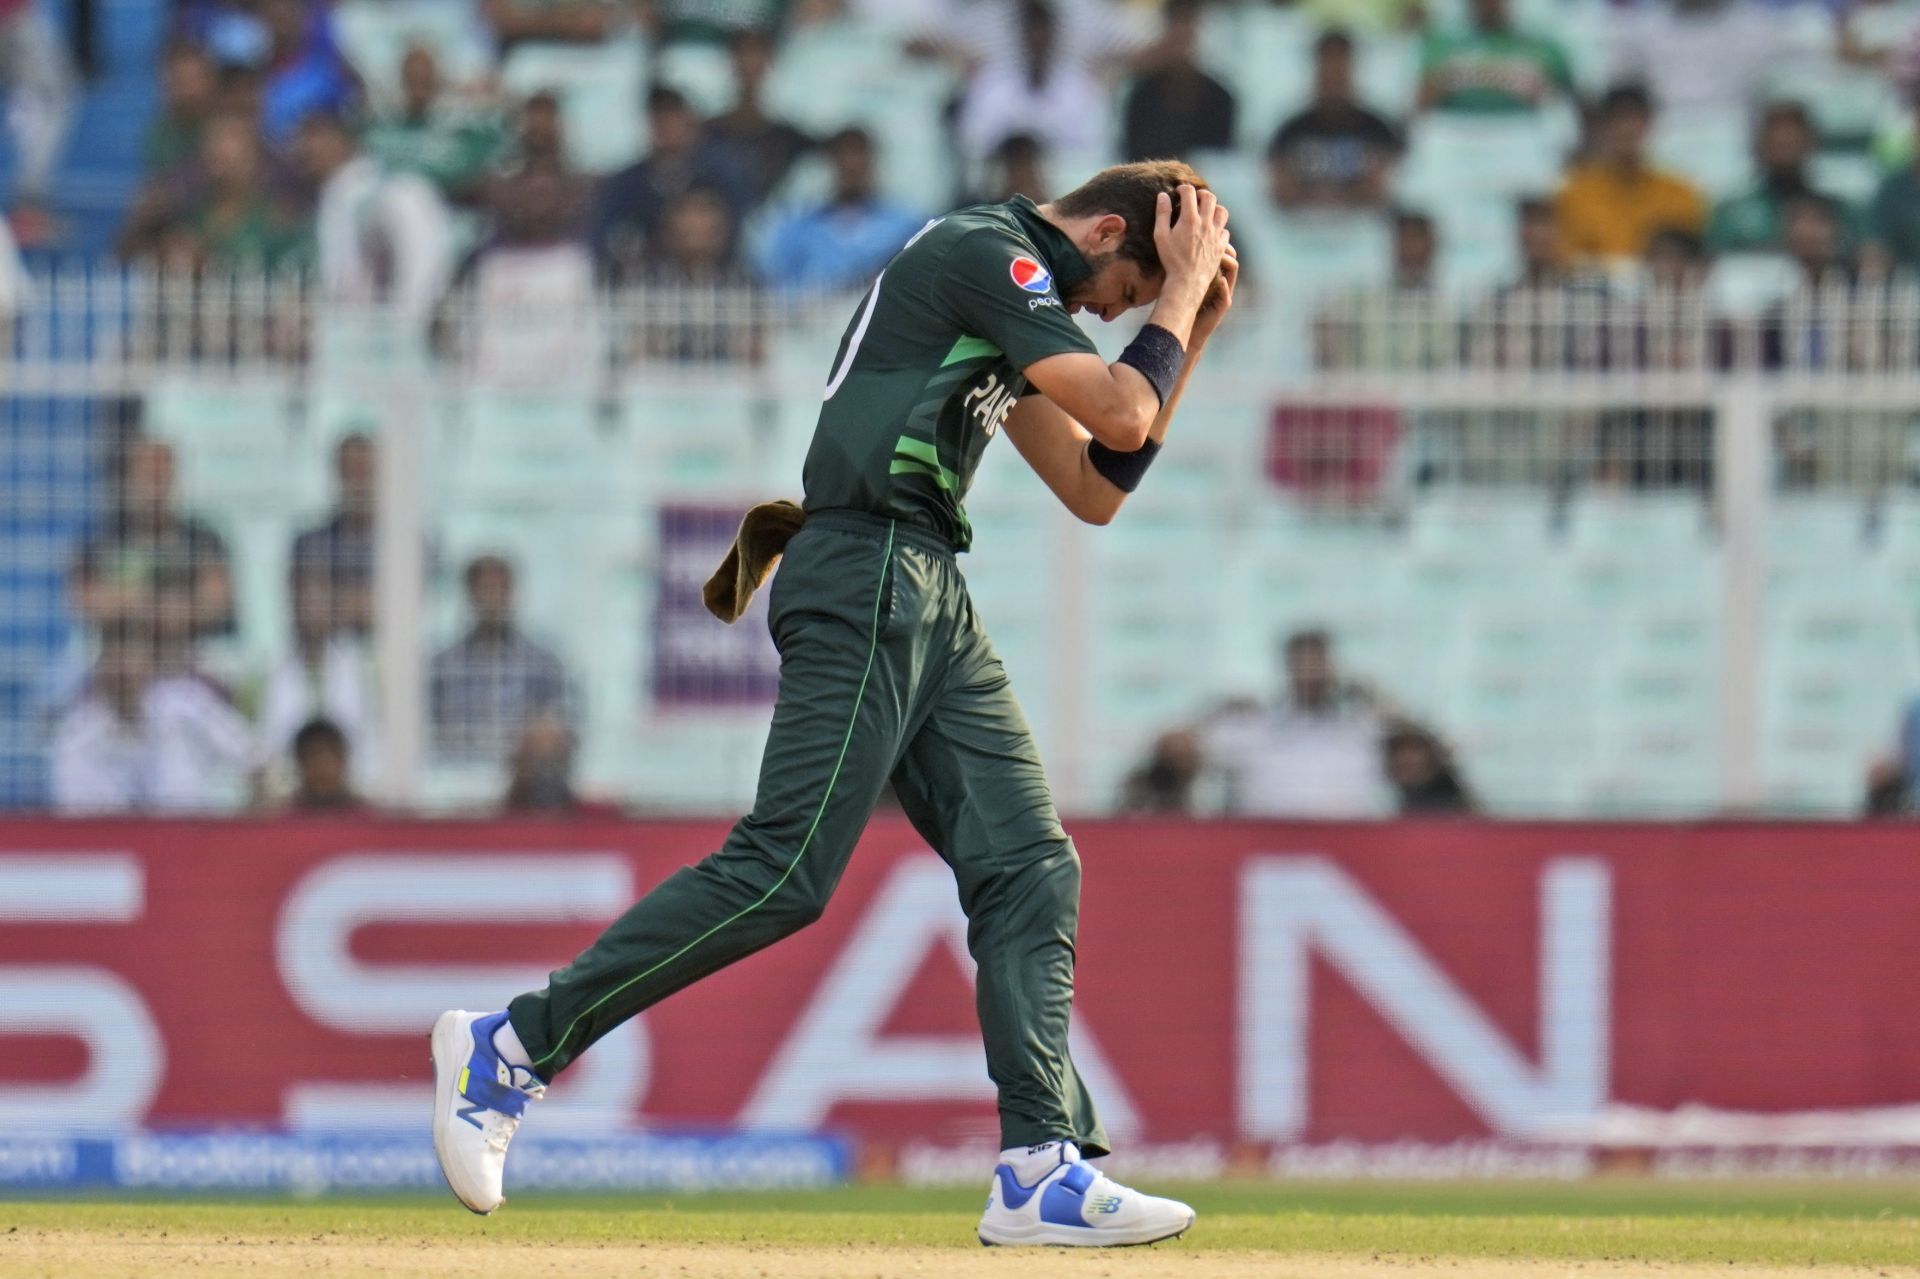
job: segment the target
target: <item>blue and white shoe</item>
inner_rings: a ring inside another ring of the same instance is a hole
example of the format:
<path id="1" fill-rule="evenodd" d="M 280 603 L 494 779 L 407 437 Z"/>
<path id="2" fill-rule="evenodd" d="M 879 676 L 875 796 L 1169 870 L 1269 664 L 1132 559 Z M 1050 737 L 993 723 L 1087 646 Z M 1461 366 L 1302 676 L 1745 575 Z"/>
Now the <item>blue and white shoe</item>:
<path id="1" fill-rule="evenodd" d="M 435 1076 L 434 1146 L 444 1178 L 460 1202 L 475 1214 L 488 1215 L 504 1202 L 503 1180 L 506 1151 L 530 1100 L 542 1098 L 546 1086 L 527 1069 L 506 1064 L 494 1047 L 493 1036 L 508 1014 L 447 1011 L 436 1020 L 430 1037 Z"/>
<path id="2" fill-rule="evenodd" d="M 1010 1164 L 998 1164 L 978 1233 L 983 1245 L 1111 1247 L 1153 1243 L 1183 1235 L 1194 1223 L 1195 1211 L 1185 1203 L 1143 1194 L 1120 1185 L 1083 1161 L 1073 1143 L 1059 1143 L 1060 1162 L 1030 1185 L 1022 1185 Z"/>

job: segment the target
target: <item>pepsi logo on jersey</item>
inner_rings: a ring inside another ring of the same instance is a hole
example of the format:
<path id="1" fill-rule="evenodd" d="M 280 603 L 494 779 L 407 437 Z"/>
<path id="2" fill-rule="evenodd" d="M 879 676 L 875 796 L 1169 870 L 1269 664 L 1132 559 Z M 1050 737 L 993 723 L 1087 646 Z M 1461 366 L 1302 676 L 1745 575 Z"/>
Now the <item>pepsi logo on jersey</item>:
<path id="1" fill-rule="evenodd" d="M 1040 294 L 1049 292 L 1053 285 L 1051 273 L 1045 266 L 1033 259 L 1025 256 L 1017 256 L 1012 261 L 1009 268 L 1011 277 L 1016 286 L 1026 292 Z"/>

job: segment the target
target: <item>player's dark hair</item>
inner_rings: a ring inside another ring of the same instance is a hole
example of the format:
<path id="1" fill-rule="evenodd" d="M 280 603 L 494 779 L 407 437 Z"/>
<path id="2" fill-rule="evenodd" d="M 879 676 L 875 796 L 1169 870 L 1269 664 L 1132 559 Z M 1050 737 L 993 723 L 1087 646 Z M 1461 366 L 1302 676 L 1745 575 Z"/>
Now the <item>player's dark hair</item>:
<path id="1" fill-rule="evenodd" d="M 1116 214 L 1125 219 L 1126 229 L 1117 253 L 1124 259 L 1138 263 L 1144 272 L 1158 275 L 1162 270 L 1153 238 L 1157 197 L 1163 192 L 1171 194 L 1182 183 L 1204 190 L 1209 185 L 1191 166 L 1180 160 L 1163 158 L 1109 167 L 1051 203 L 1055 213 L 1071 218 Z M 1175 201 L 1172 218 L 1177 222 L 1181 206 Z"/>

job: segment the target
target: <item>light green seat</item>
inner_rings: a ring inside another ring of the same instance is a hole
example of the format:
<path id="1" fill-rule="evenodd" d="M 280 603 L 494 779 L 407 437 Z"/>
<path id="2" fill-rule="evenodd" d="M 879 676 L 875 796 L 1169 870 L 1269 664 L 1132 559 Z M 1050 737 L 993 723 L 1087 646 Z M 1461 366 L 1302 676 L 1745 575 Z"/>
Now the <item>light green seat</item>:
<path id="1" fill-rule="evenodd" d="M 775 432 L 779 430 L 778 405 L 752 386 L 703 382 L 680 385 L 669 383 L 634 387 L 621 399 L 620 466 L 623 485 L 636 485 L 638 493 L 701 500 L 715 499 L 757 501 L 773 496 L 799 497 L 797 472 L 773 473 L 769 464 Z"/>
<path id="2" fill-rule="evenodd" d="M 1781 255 L 1761 253 L 1735 253 L 1721 256 L 1711 268 L 1706 285 L 1709 302 L 1718 313 L 1735 318 L 1753 318 L 1787 297 L 1798 287 L 1799 273 L 1792 263 Z"/>
<path id="3" fill-rule="evenodd" d="M 1854 563 L 1866 554 L 1867 506 L 1862 498 L 1848 492 L 1818 492 L 1814 493 L 1776 494 L 1768 505 L 1763 537 L 1770 582 L 1779 583 L 1801 578 L 1823 581 L 1830 579 L 1836 565 Z"/>
<path id="4" fill-rule="evenodd" d="M 219 513 L 312 516 L 326 505 L 328 475 L 310 465 L 289 464 L 297 459 L 290 385 L 276 378 L 238 380 L 185 374 L 161 377 L 150 389 L 144 406 L 147 431 L 175 447 L 177 495 L 183 509 Z"/>
<path id="5" fill-rule="evenodd" d="M 1440 112 L 1420 116 L 1410 128 L 1402 184 L 1409 197 L 1416 200 L 1468 181 L 1482 196 L 1512 198 L 1550 193 L 1559 187 L 1565 126 L 1545 111 L 1507 118 Z"/>
<path id="6" fill-rule="evenodd" d="M 1683 173 L 1711 199 L 1727 198 L 1752 185 L 1753 173 L 1750 124 L 1743 109 L 1724 112 L 1661 112 L 1656 118 L 1651 147 L 1655 163 L 1666 170 Z"/>
<path id="7" fill-rule="evenodd" d="M 606 501 L 613 443 L 601 424 L 598 404 L 589 396 L 527 392 L 471 393 L 450 446 L 448 504 L 453 511 L 508 508 L 536 510 L 599 509 Z"/>
<path id="8" fill-rule="evenodd" d="M 478 79 L 493 68 L 490 40 L 476 0 L 343 0 L 332 9 L 332 27 L 344 54 L 377 100 L 396 100 L 400 92 L 400 62 L 411 45 L 419 44 L 433 51 L 443 76 L 455 83 Z"/>
<path id="9" fill-rule="evenodd" d="M 637 35 L 626 34 L 595 45 L 526 42 L 516 46 L 501 65 L 501 80 L 507 90 L 522 97 L 547 89 L 560 95 L 569 158 L 586 172 L 605 172 L 627 165 L 641 154 L 647 143 L 642 105 L 647 86 L 645 41 Z"/>
<path id="10" fill-rule="evenodd" d="M 717 115 L 729 109 L 737 99 L 738 89 L 730 58 L 726 50 L 717 44 L 682 41 L 667 46 L 658 53 L 653 66 L 654 82 L 675 88 L 704 116 Z"/>

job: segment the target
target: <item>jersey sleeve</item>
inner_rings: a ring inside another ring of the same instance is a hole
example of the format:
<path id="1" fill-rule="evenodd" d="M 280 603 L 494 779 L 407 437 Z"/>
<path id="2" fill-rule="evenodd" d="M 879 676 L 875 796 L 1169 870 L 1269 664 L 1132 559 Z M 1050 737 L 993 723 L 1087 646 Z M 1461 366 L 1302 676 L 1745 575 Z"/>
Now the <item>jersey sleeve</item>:
<path id="1" fill-rule="evenodd" d="M 1031 246 L 1017 237 L 987 227 L 965 233 L 948 251 L 936 284 L 963 333 L 992 342 L 1020 370 L 1056 354 L 1096 351 L 1093 342 L 1070 317 L 1051 275 Z"/>

